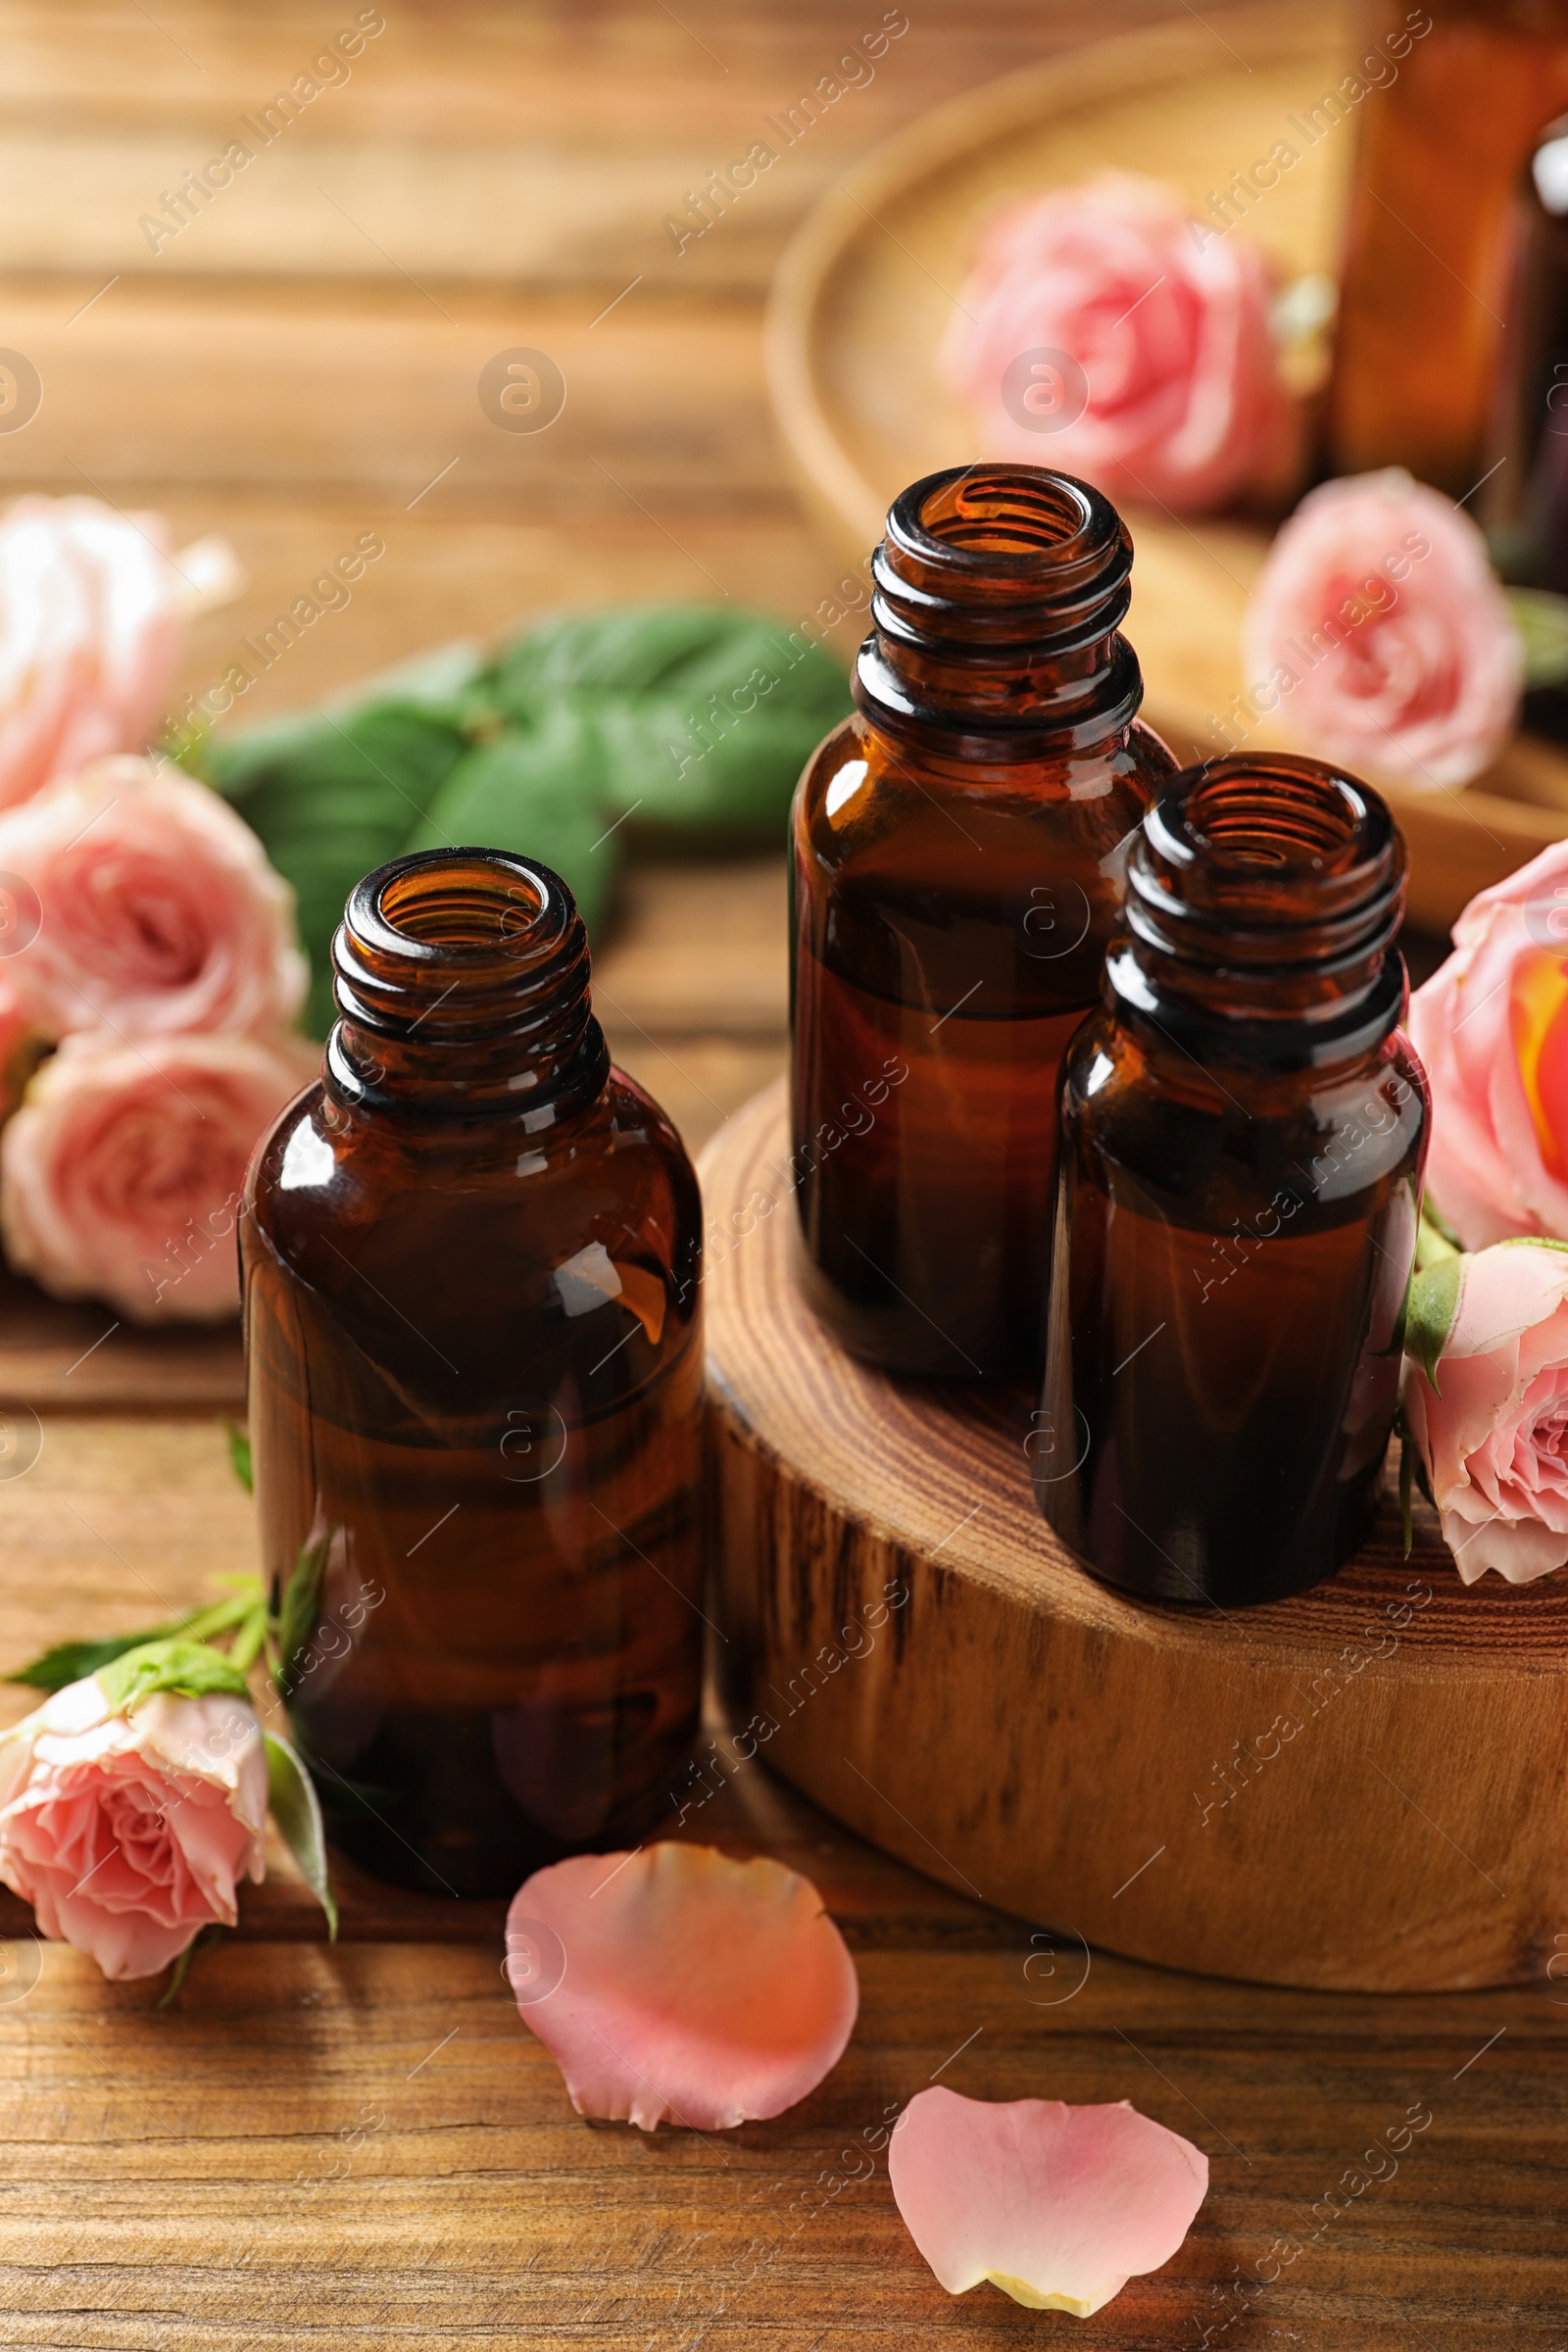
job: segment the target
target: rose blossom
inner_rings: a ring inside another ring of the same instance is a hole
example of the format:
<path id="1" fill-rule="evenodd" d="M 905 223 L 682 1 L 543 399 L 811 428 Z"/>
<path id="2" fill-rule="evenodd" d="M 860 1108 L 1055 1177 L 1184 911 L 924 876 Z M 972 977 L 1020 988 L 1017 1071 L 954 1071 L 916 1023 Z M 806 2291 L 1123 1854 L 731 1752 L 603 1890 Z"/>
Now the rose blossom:
<path id="1" fill-rule="evenodd" d="M 1505 1242 L 1429 1269 L 1418 1281 L 1416 1298 L 1437 1276 L 1457 1284 L 1449 1326 L 1435 1364 L 1435 1381 L 1413 1361 L 1406 1370 L 1404 1419 L 1425 1467 L 1446 1541 L 1467 1585 L 1491 1568 L 1516 1585 L 1546 1574 L 1568 1562 L 1568 1250 L 1550 1243 Z"/>
<path id="2" fill-rule="evenodd" d="M 1152 499 L 1183 512 L 1218 507 L 1261 471 L 1287 416 L 1268 320 L 1269 281 L 1263 259 L 1245 239 L 1196 235 L 1179 196 L 1157 181 L 1115 172 L 1004 209 L 992 221 L 942 346 L 942 370 L 974 416 L 987 455 L 1054 466 L 1086 478 L 1113 499 Z"/>
<path id="3" fill-rule="evenodd" d="M 300 1041 L 266 1042 L 232 1035 L 153 1038 L 138 1046 L 80 1034 L 68 1039 L 32 1079 L 21 1107 L 0 1133 L 0 1229 L 10 1263 L 58 1297 L 98 1297 L 136 1322 L 218 1319 L 239 1309 L 233 1231 L 250 1153 L 270 1123 L 315 1072 L 320 1056 Z"/>
<path id="4" fill-rule="evenodd" d="M 140 1702 L 128 1716 L 114 1710 L 95 1677 L 66 1687 L 0 1738 L 0 1880 L 34 1907 L 40 1933 L 89 1952 L 109 1979 L 144 1978 L 163 1970 L 211 1922 L 235 1925 L 237 1880 L 264 1878 L 263 1838 L 268 1800 L 268 1773 L 261 1728 L 249 1703 L 227 1693 L 191 1698 L 161 1692 Z"/>
<path id="5" fill-rule="evenodd" d="M 1553 844 L 1524 867 L 1472 900 L 1453 928 L 1454 953 L 1412 997 L 1406 1027 L 1431 1080 L 1434 1118 L 1427 1179 L 1433 1201 L 1471 1250 L 1519 1235 L 1568 1239 L 1568 841 Z"/>
<path id="6" fill-rule="evenodd" d="M 1523 645 L 1477 525 L 1459 507 L 1396 467 L 1323 484 L 1308 494 L 1280 531 L 1255 583 L 1244 626 L 1244 657 L 1250 700 L 1259 710 L 1276 710 L 1304 748 L 1316 756 L 1420 787 L 1462 785 L 1488 765 L 1515 729 L 1523 681 Z"/>
<path id="7" fill-rule="evenodd" d="M 269 864 L 257 836 L 215 792 L 171 768 L 160 772 L 142 758 L 106 759 L 0 815 L 0 906 L 13 908 L 7 980 L 37 1027 L 53 1038 L 103 1023 L 124 1037 L 203 1030 L 266 1033 L 294 1018 L 305 997 L 309 971 L 295 938 L 293 890 Z"/>
<path id="8" fill-rule="evenodd" d="M 233 559 L 221 542 L 208 539 L 171 559 L 163 517 L 153 514 L 122 515 L 92 497 L 20 498 L 0 519 L 0 807 L 24 800 L 55 776 L 106 754 L 142 747 L 156 724 L 182 651 L 185 611 L 211 593 L 223 593 L 234 577 Z"/>

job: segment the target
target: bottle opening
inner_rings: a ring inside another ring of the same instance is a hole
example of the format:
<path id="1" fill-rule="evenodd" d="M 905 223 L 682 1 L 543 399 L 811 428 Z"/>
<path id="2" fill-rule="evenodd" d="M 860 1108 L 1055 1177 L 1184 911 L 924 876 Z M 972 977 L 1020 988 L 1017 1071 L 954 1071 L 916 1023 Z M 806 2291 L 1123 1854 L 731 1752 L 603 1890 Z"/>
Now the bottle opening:
<path id="1" fill-rule="evenodd" d="M 333 945 L 334 994 L 340 1017 L 328 1045 L 327 1075 L 343 1101 L 394 1100 L 458 1116 L 524 1097 L 541 1102 L 569 1087 L 597 1091 L 609 1062 L 589 1005 L 589 956 L 585 930 L 567 886 L 550 869 L 506 851 L 464 848 L 415 854 L 369 874 L 352 893 Z"/>
<path id="2" fill-rule="evenodd" d="M 1179 775 L 1146 816 L 1129 860 L 1125 947 L 1112 955 L 1111 987 L 1129 1003 L 1143 990 L 1170 1015 L 1204 1021 L 1353 1026 L 1368 1005 L 1381 1020 L 1388 1003 L 1402 1002 L 1402 965 L 1390 952 L 1401 917 L 1406 866 L 1405 845 L 1385 803 L 1371 788 L 1322 762 L 1283 755 L 1229 756 Z"/>
<path id="3" fill-rule="evenodd" d="M 360 886 L 350 906 L 350 920 L 418 947 L 456 954 L 514 953 L 555 913 L 558 919 L 552 927 L 559 937 L 573 909 L 558 878 L 500 852 L 430 852 L 383 869 Z"/>
<path id="4" fill-rule="evenodd" d="M 1365 792 L 1354 780 L 1328 770 L 1303 770 L 1283 760 L 1276 762 L 1214 763 L 1186 794 L 1180 825 L 1196 849 L 1218 866 L 1235 865 L 1299 871 L 1304 879 L 1349 871 L 1376 852 L 1372 814 Z"/>
<path id="5" fill-rule="evenodd" d="M 918 508 L 918 529 L 944 546 L 998 557 L 1024 559 L 1057 553 L 1087 532 L 1095 516 L 1091 496 L 1070 477 L 1032 467 L 977 466 L 956 475 L 938 476 L 935 488 L 925 484 Z"/>

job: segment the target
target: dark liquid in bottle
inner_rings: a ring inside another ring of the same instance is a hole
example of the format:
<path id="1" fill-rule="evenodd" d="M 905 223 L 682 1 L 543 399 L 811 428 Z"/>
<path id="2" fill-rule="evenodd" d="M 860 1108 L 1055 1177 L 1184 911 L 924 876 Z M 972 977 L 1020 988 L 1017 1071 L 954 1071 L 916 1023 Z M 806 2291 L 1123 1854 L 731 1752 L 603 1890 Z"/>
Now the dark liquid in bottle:
<path id="1" fill-rule="evenodd" d="M 1337 1141 L 1300 1121 L 1213 1117 L 1184 1127 L 1167 1102 L 1157 1144 L 1150 1121 L 1137 1120 L 1152 1149 L 1130 1164 L 1112 1159 L 1114 1112 L 1102 1115 L 1096 1149 L 1064 1163 L 1059 1214 L 1072 1225 L 1071 1272 L 1054 1297 L 1045 1400 L 1030 1446 L 1041 1502 L 1056 1532 L 1106 1580 L 1140 1595 L 1237 1606 L 1293 1592 L 1348 1559 L 1371 1531 L 1401 1363 L 1396 1335 L 1414 1241 L 1421 1126 L 1419 1081 L 1403 1051 L 1342 1107 L 1365 1142 Z M 1359 1155 L 1364 1179 L 1325 1200 L 1333 1166 L 1351 1172 Z M 1088 1031 L 1067 1083 L 1081 1082 L 1097 1052 Z"/>
<path id="2" fill-rule="evenodd" d="M 1009 939 L 994 924 L 977 986 L 974 923 L 908 956 L 919 993 L 913 1003 L 864 988 L 804 945 L 796 966 L 796 1035 L 813 1048 L 796 1058 L 800 1132 L 808 1136 L 808 1172 L 800 1192 L 804 1249 L 798 1263 L 807 1297 L 851 1348 L 909 1371 L 967 1376 L 1029 1368 L 1038 1348 L 1055 1138 L 1055 1092 L 1059 1057 L 1093 1002 L 1058 1007 L 1017 1003 Z M 927 927 L 889 908 L 887 922 L 913 940 Z"/>
<path id="3" fill-rule="evenodd" d="M 1131 540 L 1110 507 L 1085 486 L 1038 468 L 977 466 L 931 477 L 896 501 L 875 564 L 874 631 L 860 650 L 854 686 L 860 711 L 827 738 L 804 773 L 793 812 L 792 1123 L 799 1221 L 798 1274 L 808 1302 L 842 1345 L 891 1371 L 958 1378 L 1037 1375 L 1042 1346 L 1058 1060 L 1095 1002 L 1123 883 L 1126 845 L 1152 796 L 1176 768 L 1172 755 L 1135 716 L 1143 690 L 1136 659 L 1117 629 L 1130 597 Z"/>
<path id="4" fill-rule="evenodd" d="M 287 1678 L 292 1724 L 316 1775 L 333 1843 L 380 1877 L 439 1893 L 510 1894 L 532 1869 L 570 1850 L 634 1841 L 665 1811 L 695 1738 L 700 1681 L 703 1356 L 698 1286 L 700 1206 L 691 1163 L 657 1105 L 608 1063 L 586 1007 L 586 957 L 573 914 L 579 972 L 540 956 L 548 1001 L 536 1026 L 570 1025 L 560 1053 L 458 1034 L 440 1046 L 404 1006 L 409 1038 L 382 1046 L 368 1107 L 352 1082 L 365 1032 L 340 1023 L 326 1078 L 287 1111 L 258 1157 L 243 1234 L 252 1432 L 266 1564 L 281 1585 L 306 1546 L 320 1553 L 322 1579 Z M 544 1108 L 524 1109 L 539 1066 L 564 1089 Z M 415 976 L 432 1004 L 449 974 L 437 963 Z M 460 878 L 484 914 L 486 876 Z M 403 976 L 394 964 L 385 1002 L 401 1007 Z M 429 1021 L 461 1019 L 457 995 Z M 573 1094 L 558 1063 L 588 1075 Z"/>

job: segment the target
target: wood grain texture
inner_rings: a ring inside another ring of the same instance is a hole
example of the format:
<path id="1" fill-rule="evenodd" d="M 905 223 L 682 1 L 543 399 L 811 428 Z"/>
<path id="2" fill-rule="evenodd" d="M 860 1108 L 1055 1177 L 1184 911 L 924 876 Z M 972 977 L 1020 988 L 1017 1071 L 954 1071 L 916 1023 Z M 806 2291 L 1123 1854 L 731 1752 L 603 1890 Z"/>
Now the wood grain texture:
<path id="1" fill-rule="evenodd" d="M 239 1936 L 204 1957 L 172 2012 L 153 2012 L 154 1987 L 110 1987 L 72 1953 L 24 1944 L 19 1904 L 0 1923 L 0 2339 L 95 2352 L 228 2352 L 577 2344 L 616 2352 L 874 2352 L 921 2332 L 961 2348 L 1071 2339 L 1113 2352 L 1222 2342 L 1229 2352 L 1549 2352 L 1568 2337 L 1561 2285 L 1563 1988 L 1393 2000 L 1235 1987 L 1096 1955 L 1080 1991 L 1081 1955 L 862 1844 L 736 1749 L 717 1726 L 680 1834 L 780 1854 L 815 1877 L 858 1954 L 863 2009 L 846 2060 L 809 2102 L 775 2125 L 708 2140 L 584 2126 L 506 1994 L 496 1907 L 426 1903 L 341 1873 L 346 1943 L 324 1947 L 319 1913 L 275 1850 L 267 1886 L 244 1890 Z M 668 184 L 719 161 L 858 17 L 834 0 L 735 10 L 712 0 L 399 7 L 354 79 L 303 125 L 452 263 L 426 284 L 459 321 L 528 322 L 534 292 L 577 327 L 576 386 L 617 489 L 554 431 L 509 474 L 477 442 L 427 496 L 470 389 L 440 349 L 453 330 L 400 275 L 390 211 L 343 276 L 351 233 L 323 202 L 292 243 L 279 213 L 178 264 L 169 246 L 65 328 L 112 274 L 149 164 L 199 162 L 228 110 L 248 107 L 353 13 L 191 0 L 0 0 L 9 303 L 50 333 L 47 398 L 72 419 L 40 470 L 22 436 L 0 438 L 6 481 L 170 511 L 178 542 L 222 529 L 251 573 L 243 600 L 200 623 L 180 687 L 196 690 L 358 530 L 382 529 L 388 557 L 248 698 L 258 715 L 304 702 L 425 646 L 556 606 L 651 595 L 752 597 L 794 622 L 843 568 L 782 491 L 759 386 L 760 295 L 789 222 L 782 204 L 668 259 L 597 329 L 586 323 L 645 267 Z M 1209 2152 L 1212 2194 L 1179 2262 L 1083 2325 L 1025 2314 L 987 2288 L 952 2303 L 911 2250 L 864 2133 L 932 2076 L 971 2094 L 1132 2098 Z M 46 1400 L 37 1467 L 0 1485 L 0 1669 L 83 1627 L 134 1627 L 256 1559 L 250 1519 L 213 1418 L 108 1420 Z M 614 1048 L 698 1137 L 782 1057 L 779 868 L 756 886 L 738 869 L 728 914 L 672 868 L 635 867 L 599 969 L 619 1006 Z M 833 167 L 947 95 L 1104 30 L 1104 0 L 928 0 L 875 84 L 837 110 Z M 557 245 L 492 210 L 417 220 L 426 155 L 443 209 L 507 169 L 506 143 L 548 154 L 573 203 L 607 194 Z M 1363 2147 L 1418 2098 L 1435 2118 L 1383 2188 L 1325 2201 Z M 804 151 L 775 185 L 804 208 L 819 169 Z M 1286 2234 L 1299 2250 L 1259 2294 L 1237 2297 L 1236 2272 L 1256 2285 Z M 138 338 L 92 319 L 132 293 Z M 1117 1 L 1117 25 L 1185 11 Z M 494 273 L 498 253 L 535 273 L 521 289 Z M 636 331 L 597 356 L 624 309 Z"/>
<path id="2" fill-rule="evenodd" d="M 778 425 L 802 489 L 848 560 L 876 538 L 889 501 L 912 478 L 973 457 L 973 428 L 944 380 L 938 355 L 987 213 L 1002 200 L 1076 181 L 1106 166 L 1152 174 L 1180 189 L 1197 217 L 1206 217 L 1209 193 L 1291 130 L 1349 61 L 1354 28 L 1343 9 L 1302 4 L 1232 12 L 1222 39 L 1193 11 L 1184 24 L 1114 35 L 1049 69 L 1035 68 L 961 96 L 895 136 L 825 194 L 793 240 L 774 284 L 768 327 L 769 374 Z M 1265 554 L 1272 518 L 1186 520 L 1158 504 L 1128 505 L 1137 555 L 1126 633 L 1139 652 L 1148 690 L 1146 715 L 1186 759 L 1231 749 L 1302 748 L 1290 735 L 1288 700 L 1271 715 L 1244 699 L 1267 681 L 1245 676 L 1240 634 L 1249 593 Z M 1410 914 L 1428 929 L 1446 929 L 1476 890 L 1496 881 L 1568 830 L 1568 759 L 1542 740 L 1522 737 L 1462 791 L 1377 777 L 1410 841 Z M 1308 143 L 1235 232 L 1259 247 L 1281 281 L 1336 269 L 1353 133 L 1348 126 Z M 1308 476 L 1287 463 L 1259 506 L 1288 512 Z M 1050 434 L 1041 434 L 1040 463 L 1055 463 Z"/>
<path id="3" fill-rule="evenodd" d="M 795 1224 L 782 1085 L 733 1119 L 706 1153 L 713 1519 L 726 1697 L 777 1767 L 838 1819 L 946 1883 L 1057 1929 L 1163 1964 L 1287 1984 L 1402 1991 L 1543 1979 L 1568 1918 L 1568 1587 L 1462 1586 L 1424 1510 L 1410 1560 L 1401 1558 L 1396 1510 L 1352 1566 L 1305 1594 L 1243 1613 L 1135 1605 L 1083 1574 L 1039 1516 L 1028 1478 L 1029 1394 L 893 1382 L 838 1350 L 799 1298 L 789 1270 Z"/>
<path id="4" fill-rule="evenodd" d="M 300 2346 L 517 2347 L 568 2340 L 614 2352 L 877 2351 L 923 2329 L 965 2351 L 1065 2334 L 983 2288 L 953 2302 L 934 2283 L 897 2219 L 877 2132 L 933 2078 L 972 2097 L 1130 2098 L 1210 2156 L 1211 2192 L 1180 2256 L 1105 2308 L 1081 2339 L 1113 2352 L 1222 2341 L 1254 2352 L 1304 2344 L 1329 2352 L 1546 2352 L 1568 2337 L 1561 2247 L 1568 2139 L 1560 2093 L 1568 2015 L 1562 1986 L 1396 1999 L 1230 1984 L 1137 1964 L 1031 1929 L 865 1845 L 794 1793 L 716 1723 L 668 1827 L 735 1852 L 771 1851 L 813 1878 L 856 1953 L 862 2011 L 846 2058 L 814 2094 L 775 2124 L 706 2136 L 582 2123 L 501 1981 L 501 1906 L 419 1899 L 338 1870 L 346 1940 L 327 1948 L 316 1909 L 274 1847 L 267 1885 L 242 1890 L 240 1934 L 202 1956 L 172 2010 L 155 2011 L 156 1984 L 110 1986 L 74 1953 L 34 1944 L 14 1898 L 0 1917 L 0 2329 L 6 2344 L 103 2352 L 293 2352 Z M 207 1592 L 211 1574 L 254 1564 L 252 1518 L 213 1421 L 49 1416 L 38 1465 L 0 1495 L 0 1670 L 83 1626 L 125 1628 Z M 1396 2160 L 1362 2155 L 1412 2108 L 1433 2119 Z M 6 1719 L 29 1704 L 14 1688 L 0 1694 Z"/>

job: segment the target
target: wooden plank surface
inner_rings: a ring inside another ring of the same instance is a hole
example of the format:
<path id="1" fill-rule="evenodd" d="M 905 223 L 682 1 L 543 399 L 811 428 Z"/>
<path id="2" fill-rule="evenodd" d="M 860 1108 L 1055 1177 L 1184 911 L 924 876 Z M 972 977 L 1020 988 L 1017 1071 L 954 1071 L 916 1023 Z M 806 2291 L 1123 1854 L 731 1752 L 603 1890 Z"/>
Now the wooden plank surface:
<path id="1" fill-rule="evenodd" d="M 1568 2337 L 1564 2266 L 1568 1987 L 1393 2000 L 1243 1987 L 1129 1963 L 1025 1928 L 873 1853 L 752 1764 L 725 1771 L 682 1834 L 778 1854 L 815 1878 L 857 1955 L 862 2015 L 843 2063 L 817 2091 L 780 2121 L 719 2135 L 590 2125 L 573 2116 L 552 2062 L 519 2022 L 503 1978 L 500 1908 L 405 1897 L 345 1878 L 345 1942 L 333 1950 L 280 1856 L 265 1888 L 245 1890 L 241 1935 L 202 1956 L 172 2011 L 153 2010 L 154 1985 L 106 1986 L 86 1960 L 31 1941 L 18 1904 L 0 1919 L 0 2306 L 6 2344 L 171 2352 L 255 2347 L 584 2343 L 634 2352 L 756 2346 L 867 2352 L 922 2328 L 958 2347 L 1053 2337 L 1080 2324 L 1026 2314 L 986 2287 L 952 2302 L 915 2255 L 893 2207 L 877 2127 L 934 2077 L 972 2097 L 1128 2098 L 1205 2149 L 1213 2186 L 1185 2249 L 1165 2271 L 1129 2288 L 1072 2339 L 1106 2348 L 1308 2345 L 1322 2352 L 1545 2352 Z M 0 1669 L 82 1623 L 124 1627 L 252 1559 L 249 1512 L 212 1423 L 59 1418 L 33 1470 L 0 1497 Z M 1411 2111 L 1431 2117 L 1379 2185 L 1350 2194 L 1364 2151 Z"/>
<path id="2" fill-rule="evenodd" d="M 922 2329 L 956 2345 L 1061 2339 L 1101 2346 L 1548 2352 L 1565 2343 L 1562 2050 L 1568 1987 L 1396 2002 L 1242 1989 L 1134 1965 L 1057 1945 L 864 1847 L 756 1767 L 727 1774 L 682 1833 L 779 1853 L 815 1877 L 858 1954 L 862 2019 L 842 2067 L 791 2116 L 730 2135 L 640 2134 L 579 2122 L 501 1982 L 498 1908 L 419 1901 L 344 1875 L 345 1942 L 334 1951 L 283 1857 L 170 2012 L 28 1936 L 20 1904 L 0 1919 L 0 2341 L 119 2352 L 574 2343 L 628 2352 L 874 2347 Z M 179 687 L 195 692 L 359 531 L 380 530 L 388 555 L 247 698 L 257 716 L 306 701 L 427 646 L 553 608 L 645 595 L 753 599 L 794 624 L 843 569 L 794 507 L 761 391 L 760 300 L 791 226 L 839 168 L 950 93 L 1108 30 L 1188 14 L 1181 0 L 919 0 L 907 32 L 710 234 L 677 254 L 662 219 L 882 14 L 824 0 L 388 5 L 386 31 L 213 209 L 152 254 L 138 215 L 357 14 L 191 0 L 0 0 L 0 183 L 6 206 L 0 342 L 34 353 L 46 393 L 36 419 L 0 442 L 0 486 L 101 493 L 171 514 L 178 542 L 221 530 L 250 574 L 241 599 L 199 623 Z M 1182 2256 L 1087 2324 L 1027 2314 L 988 2289 L 952 2303 L 911 2250 L 867 2135 L 932 2076 L 971 2094 L 1132 2098 L 1209 2152 L 1215 2186 Z M 28 1375 L 43 1445 L 24 1476 L 0 1476 L 0 1671 L 65 1632 L 135 1626 L 254 1557 L 249 1516 L 213 1418 L 102 1418 L 113 1386 L 74 1394 L 60 1361 Z M 634 867 L 598 958 L 599 1004 L 618 1055 L 665 1101 L 695 1147 L 781 1064 L 784 1015 L 780 862 Z M 477 366 L 519 342 L 560 353 L 568 408 L 546 435 L 501 435 L 477 409 Z M 1414 2101 L 1434 2118 L 1383 2186 L 1324 2204 L 1362 2150 Z"/>

